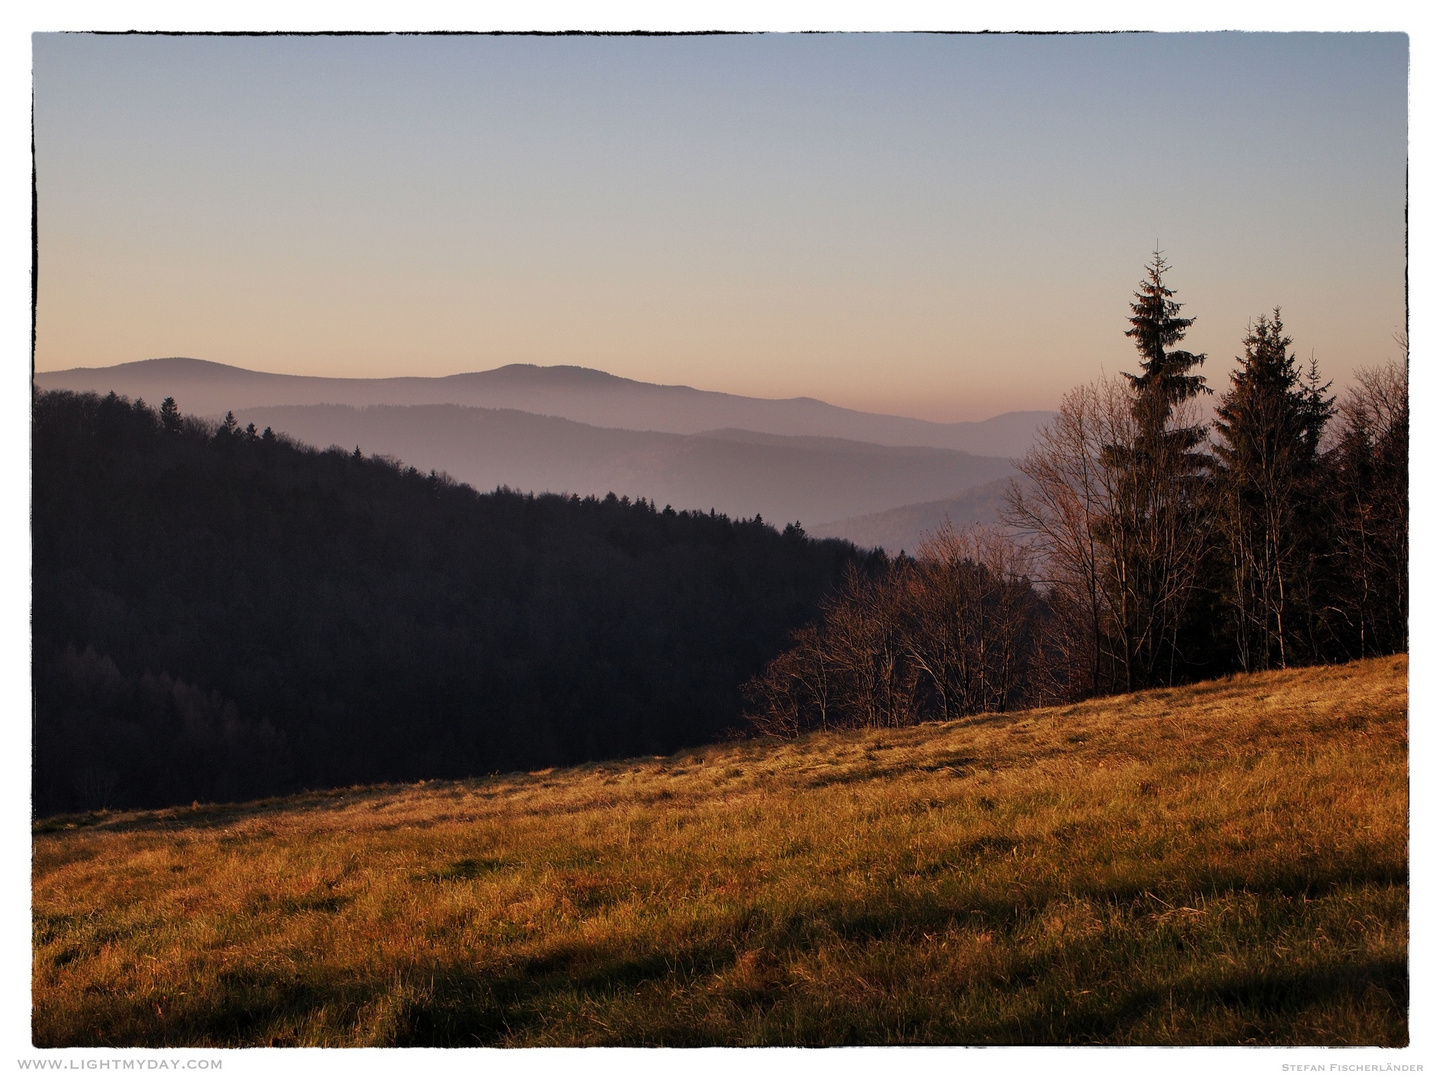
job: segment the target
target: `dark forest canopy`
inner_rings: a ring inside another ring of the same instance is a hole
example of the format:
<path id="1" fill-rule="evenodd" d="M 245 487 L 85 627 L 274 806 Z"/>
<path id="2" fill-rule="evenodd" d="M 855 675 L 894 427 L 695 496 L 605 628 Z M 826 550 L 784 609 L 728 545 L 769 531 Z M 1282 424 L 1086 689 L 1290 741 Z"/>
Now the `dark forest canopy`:
<path id="1" fill-rule="evenodd" d="M 211 427 L 123 398 L 59 392 L 35 397 L 33 431 L 35 810 L 42 814 L 90 807 L 151 806 L 364 782 L 457 776 L 669 750 L 714 739 L 740 723 L 740 685 L 761 670 L 851 567 L 868 559 L 847 542 L 809 540 L 802 531 L 628 500 L 477 492 L 443 477 L 337 449 L 319 452 L 270 433 Z"/>

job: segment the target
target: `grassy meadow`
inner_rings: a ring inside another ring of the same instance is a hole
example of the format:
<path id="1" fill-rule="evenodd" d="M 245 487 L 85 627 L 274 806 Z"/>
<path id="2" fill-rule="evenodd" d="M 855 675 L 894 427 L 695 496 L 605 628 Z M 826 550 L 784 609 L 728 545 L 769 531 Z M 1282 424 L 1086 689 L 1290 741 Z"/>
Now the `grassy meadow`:
<path id="1" fill-rule="evenodd" d="M 945 1044 L 1407 1044 L 1407 659 L 1396 657 L 1338 667 L 1294 670 L 946 724 L 720 745 L 677 755 L 475 780 L 346 790 L 254 803 L 43 820 L 35 823 L 33 877 L 33 1039 L 38 1046 Z"/>

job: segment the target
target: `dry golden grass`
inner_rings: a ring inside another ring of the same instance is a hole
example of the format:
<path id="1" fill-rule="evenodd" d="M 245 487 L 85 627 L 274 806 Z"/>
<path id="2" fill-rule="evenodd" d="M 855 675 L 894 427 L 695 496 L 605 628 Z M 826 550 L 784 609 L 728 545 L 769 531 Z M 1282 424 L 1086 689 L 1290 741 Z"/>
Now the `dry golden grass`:
<path id="1" fill-rule="evenodd" d="M 344 791 L 239 805 L 40 821 L 34 840 L 34 1041 L 39 1045 L 379 1045 L 998 1043 L 1207 1043 L 1404 1044 L 1407 1040 L 1407 830 L 1406 661 L 1404 656 L 1340 667 L 1297 670 L 943 725 L 725 745 L 674 756 L 471 781 Z"/>

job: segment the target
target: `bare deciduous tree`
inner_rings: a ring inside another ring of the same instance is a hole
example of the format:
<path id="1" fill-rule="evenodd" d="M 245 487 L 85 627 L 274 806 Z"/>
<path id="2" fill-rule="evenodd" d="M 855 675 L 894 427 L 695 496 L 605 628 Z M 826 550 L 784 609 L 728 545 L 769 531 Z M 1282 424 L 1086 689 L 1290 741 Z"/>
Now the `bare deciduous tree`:
<path id="1" fill-rule="evenodd" d="M 1036 614 L 1037 598 L 1028 578 L 1028 553 L 1006 532 L 997 528 L 957 529 L 948 521 L 922 541 L 906 594 L 908 653 L 937 695 L 942 716 L 952 717 L 985 711 L 1003 711 L 1014 703 L 1029 666 L 1031 642 L 1026 630 Z"/>
<path id="2" fill-rule="evenodd" d="M 902 595 L 910 566 L 899 559 L 878 576 L 867 578 L 852 569 L 839 596 L 823 605 L 823 636 L 839 679 L 839 705 L 850 718 L 850 727 L 897 727 L 914 721 L 915 678 L 906 661 L 905 616 Z"/>
<path id="3" fill-rule="evenodd" d="M 918 559 L 900 558 L 870 577 L 851 571 L 839 593 L 823 604 L 821 623 L 795 634 L 793 646 L 743 688 L 751 707 L 746 714 L 756 732 L 783 736 L 832 727 L 897 727 L 930 718 L 943 719 L 984 711 L 1004 710 L 1025 699 L 1036 647 L 1039 600 L 1027 573 L 1027 552 L 1003 531 L 995 529 L 957 530 L 948 523 L 923 543 Z"/>
<path id="4" fill-rule="evenodd" d="M 836 663 L 829 652 L 829 643 L 821 637 L 814 625 L 807 625 L 794 634 L 792 647 L 769 664 L 765 671 L 742 686 L 742 692 L 749 704 L 743 715 L 757 733 L 793 739 L 804 731 L 828 729 L 836 724 L 836 713 L 832 705 L 840 681 Z"/>
<path id="5" fill-rule="evenodd" d="M 1344 586 L 1335 606 L 1346 627 L 1343 639 L 1347 652 L 1357 655 L 1377 655 L 1408 648 L 1409 561 L 1409 421 L 1408 374 L 1405 362 L 1392 362 L 1356 373 L 1356 383 L 1340 407 L 1340 434 L 1327 456 L 1331 515 L 1335 534 L 1336 559 Z M 1404 351 L 1405 337 L 1398 337 Z"/>
<path id="6" fill-rule="evenodd" d="M 1130 390 L 1117 380 L 1104 380 L 1071 390 L 1019 466 L 1024 479 L 1010 485 L 1007 522 L 1031 537 L 1041 559 L 1040 579 L 1050 586 L 1052 613 L 1063 624 L 1056 639 L 1066 650 L 1073 695 L 1135 688 L 1174 680 L 1178 630 L 1195 586 L 1205 540 L 1194 488 L 1195 463 L 1187 440 L 1147 439 Z M 1195 428 L 1198 411 L 1191 400 L 1174 404 L 1168 423 L 1180 431 Z"/>

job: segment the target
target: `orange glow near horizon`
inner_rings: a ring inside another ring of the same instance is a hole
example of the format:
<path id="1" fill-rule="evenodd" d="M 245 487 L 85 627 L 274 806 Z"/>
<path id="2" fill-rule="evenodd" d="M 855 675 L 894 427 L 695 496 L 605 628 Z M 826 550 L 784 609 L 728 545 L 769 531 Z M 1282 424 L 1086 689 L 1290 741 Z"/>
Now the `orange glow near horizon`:
<path id="1" fill-rule="evenodd" d="M 1317 354 L 1324 376 L 1344 385 L 1353 369 L 1393 358 L 1405 317 L 1406 37 L 1395 34 L 1233 34 L 954 38 L 887 34 L 692 38 L 138 38 L 37 35 L 35 56 L 40 265 L 35 366 L 41 372 L 183 354 L 256 370 L 331 376 L 445 375 L 518 363 L 581 365 L 639 380 L 763 397 L 809 396 L 851 408 L 953 421 L 1054 405 L 1069 386 L 1135 366 L 1124 328 L 1129 298 L 1158 239 L 1175 268 L 1169 281 L 1195 322 L 1186 347 L 1210 355 L 1203 374 L 1222 387 L 1249 320 L 1279 305 L 1299 355 Z M 1135 136 L 1135 105 L 1159 77 L 1169 88 L 1164 146 Z"/>

